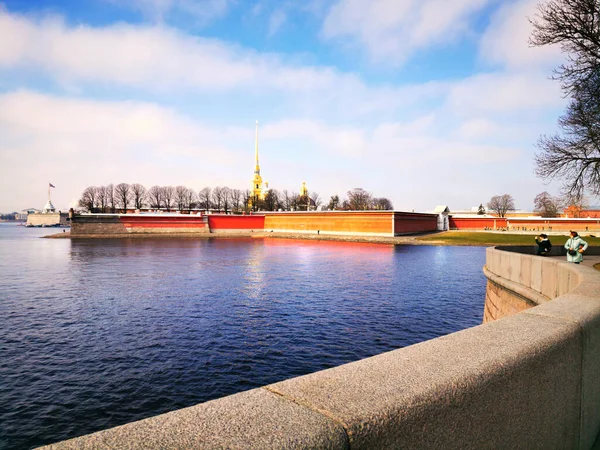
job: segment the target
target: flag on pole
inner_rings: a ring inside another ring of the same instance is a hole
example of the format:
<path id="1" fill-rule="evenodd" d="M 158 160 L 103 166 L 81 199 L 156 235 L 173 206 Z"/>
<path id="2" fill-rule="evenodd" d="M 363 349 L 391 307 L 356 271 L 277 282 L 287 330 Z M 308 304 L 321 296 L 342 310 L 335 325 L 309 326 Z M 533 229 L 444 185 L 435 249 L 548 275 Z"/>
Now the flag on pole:
<path id="1" fill-rule="evenodd" d="M 51 183 L 49 183 L 49 187 L 51 188 L 55 188 L 55 186 Z"/>

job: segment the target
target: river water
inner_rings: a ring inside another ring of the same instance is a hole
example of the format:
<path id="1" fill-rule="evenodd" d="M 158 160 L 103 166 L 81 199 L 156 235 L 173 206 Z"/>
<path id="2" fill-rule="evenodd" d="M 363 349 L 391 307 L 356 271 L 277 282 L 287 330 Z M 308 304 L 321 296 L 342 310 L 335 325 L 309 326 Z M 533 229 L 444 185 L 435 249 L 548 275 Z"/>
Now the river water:
<path id="1" fill-rule="evenodd" d="M 275 239 L 149 239 L 93 240 L 39 239 L 53 231 L 0 223 L 0 448 L 28 448 L 70 438 L 392 350 L 481 324 L 485 294 L 484 247 L 402 246 Z"/>

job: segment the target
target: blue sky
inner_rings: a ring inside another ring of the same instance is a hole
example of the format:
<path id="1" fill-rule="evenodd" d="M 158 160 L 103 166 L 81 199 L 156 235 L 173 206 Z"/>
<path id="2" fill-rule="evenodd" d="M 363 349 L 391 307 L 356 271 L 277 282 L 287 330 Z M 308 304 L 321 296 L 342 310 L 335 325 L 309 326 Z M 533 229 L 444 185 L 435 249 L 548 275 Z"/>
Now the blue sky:
<path id="1" fill-rule="evenodd" d="M 303 180 L 324 199 L 360 186 L 375 195 L 389 197 L 397 210 L 429 211 L 442 203 L 459 210 L 485 203 L 494 195 L 508 193 L 514 196 L 517 208 L 532 209 L 534 196 L 543 191 L 558 193 L 560 183 L 546 184 L 534 176 L 533 157 L 538 136 L 556 132 L 556 121 L 565 106 L 558 83 L 547 78 L 563 58 L 557 48 L 529 48 L 527 40 L 537 0 L 278 0 L 87 0 L 10 0 L 0 4 L 0 212 L 43 206 L 48 181 L 56 185 L 52 198 L 57 208 L 68 209 L 87 186 L 124 182 L 150 185 L 185 185 L 199 191 L 204 185 L 248 189 L 253 175 L 254 121 L 259 120 L 261 173 L 272 189 L 298 191 Z"/>

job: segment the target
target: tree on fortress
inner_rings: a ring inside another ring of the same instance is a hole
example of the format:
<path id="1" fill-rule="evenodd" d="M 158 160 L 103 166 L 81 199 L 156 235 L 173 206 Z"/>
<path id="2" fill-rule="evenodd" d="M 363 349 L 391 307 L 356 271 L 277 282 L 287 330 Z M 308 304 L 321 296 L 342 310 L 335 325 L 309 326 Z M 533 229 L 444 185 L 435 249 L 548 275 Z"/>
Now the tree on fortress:
<path id="1" fill-rule="evenodd" d="M 210 187 L 204 187 L 198 194 L 198 198 L 200 207 L 204 209 L 206 213 L 211 207 L 211 195 L 212 191 Z"/>
<path id="2" fill-rule="evenodd" d="M 150 188 L 148 192 L 149 207 L 156 209 L 160 209 L 163 204 L 163 192 L 160 186 L 155 185 Z"/>
<path id="3" fill-rule="evenodd" d="M 483 204 L 480 204 L 478 208 L 478 210 L 477 214 L 480 215 L 485 215 L 486 213 L 485 206 L 484 208 Z"/>
<path id="4" fill-rule="evenodd" d="M 331 195 L 329 203 L 327 207 L 328 210 L 336 210 L 340 208 L 341 207 L 340 200 L 339 196 L 337 194 L 332 196 Z"/>
<path id="5" fill-rule="evenodd" d="M 261 202 L 259 201 L 261 208 L 267 211 L 275 211 L 280 208 L 281 202 L 280 195 L 278 191 L 274 189 L 270 189 L 265 193 L 264 200 Z"/>
<path id="6" fill-rule="evenodd" d="M 374 198 L 373 201 L 373 209 L 378 210 L 393 210 L 393 205 L 391 201 L 387 198 L 383 197 L 379 198 Z"/>
<path id="7" fill-rule="evenodd" d="M 96 205 L 97 199 L 97 188 L 93 187 L 87 187 L 83 192 L 81 197 L 78 202 L 78 205 L 83 208 L 89 212 L 93 212 Z"/>
<path id="8" fill-rule="evenodd" d="M 372 195 L 365 190 L 361 188 L 356 188 L 347 192 L 348 199 L 346 205 L 349 210 L 367 210 L 371 209 L 372 205 Z"/>
<path id="9" fill-rule="evenodd" d="M 129 184 L 125 183 L 120 183 L 115 186 L 115 192 L 116 202 L 118 206 L 119 206 L 123 213 L 126 213 L 131 201 L 131 189 Z"/>
<path id="10" fill-rule="evenodd" d="M 311 191 L 309 195 L 310 195 L 311 202 L 314 207 L 315 211 L 316 210 L 322 205 L 323 201 L 321 198 L 319 193 L 315 191 Z"/>
<path id="11" fill-rule="evenodd" d="M 499 195 L 493 196 L 487 204 L 488 209 L 495 212 L 498 217 L 503 218 L 505 217 L 507 212 L 511 210 L 515 210 L 514 201 L 513 197 L 508 194 Z"/>
<path id="12" fill-rule="evenodd" d="M 138 183 L 131 184 L 131 187 L 133 204 L 135 209 L 139 210 L 143 207 L 146 195 L 146 188 L 142 185 Z"/>
<path id="13" fill-rule="evenodd" d="M 561 133 L 553 136 L 542 136 L 538 142 L 538 148 L 542 151 L 535 156 L 537 175 L 545 179 L 559 178 L 564 180 L 563 192 L 568 199 L 576 201 L 582 198 L 586 190 L 595 195 L 600 195 L 600 0 L 550 0 L 538 6 L 538 13 L 532 21 L 534 29 L 529 43 L 536 46 L 559 44 L 568 61 L 555 70 L 553 78 L 559 80 L 564 93 L 570 100 L 565 115 L 558 120 Z"/>
<path id="14" fill-rule="evenodd" d="M 551 218 L 558 217 L 560 209 L 562 208 L 561 200 L 557 197 L 553 197 L 547 192 L 542 192 L 535 197 L 534 202 L 534 212 L 539 214 L 543 217 Z"/>

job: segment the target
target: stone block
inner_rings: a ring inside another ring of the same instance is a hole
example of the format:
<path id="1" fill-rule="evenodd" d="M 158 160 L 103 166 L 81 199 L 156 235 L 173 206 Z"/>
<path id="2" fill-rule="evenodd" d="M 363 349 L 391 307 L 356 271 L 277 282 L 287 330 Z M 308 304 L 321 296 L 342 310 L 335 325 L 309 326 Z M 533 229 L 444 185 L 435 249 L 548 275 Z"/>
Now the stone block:
<path id="1" fill-rule="evenodd" d="M 581 363 L 581 336 L 577 324 L 552 317 L 519 314 L 436 339 L 328 370 L 271 385 L 267 388 L 293 401 L 325 414 L 346 427 L 351 447 L 359 449 L 424 448 L 578 448 Z"/>
<path id="2" fill-rule="evenodd" d="M 559 296 L 563 295 L 567 293 L 571 290 L 571 278 L 572 276 L 576 277 L 577 276 L 572 269 L 571 265 L 564 263 L 559 263 L 557 266 L 557 295 Z"/>
<path id="3" fill-rule="evenodd" d="M 507 279 L 511 278 L 512 271 L 512 267 L 510 263 L 511 254 L 508 252 L 500 252 L 500 257 L 498 270 L 497 275 L 503 278 Z"/>
<path id="4" fill-rule="evenodd" d="M 544 262 L 544 258 L 533 258 L 531 265 L 531 283 L 530 287 L 537 292 L 542 293 L 542 263 Z"/>
<path id="5" fill-rule="evenodd" d="M 180 449 L 201 448 L 271 449 L 312 448 L 348 448 L 347 437 L 342 427 L 329 419 L 303 406 L 295 404 L 261 388 L 237 394 L 136 422 L 44 447 L 48 449 L 145 449 L 176 448 Z"/>
<path id="6" fill-rule="evenodd" d="M 557 271 L 558 261 L 545 258 L 542 263 L 542 280 L 541 293 L 547 297 L 553 299 L 557 297 L 557 292 L 558 278 Z"/>
<path id="7" fill-rule="evenodd" d="M 600 385 L 598 381 L 600 377 L 600 299 L 600 289 L 594 297 L 570 294 L 564 295 L 539 307 L 528 310 L 525 314 L 559 318 L 577 323 L 581 327 L 583 348 L 582 357 L 581 421 L 581 448 L 591 448 L 600 427 Z"/>
<path id="8" fill-rule="evenodd" d="M 518 253 L 508 253 L 509 257 L 510 271 L 510 275 L 509 280 L 519 284 L 521 277 L 522 259 L 526 256 Z"/>
<path id="9" fill-rule="evenodd" d="M 531 286 L 531 275 L 532 261 L 534 257 L 530 255 L 521 255 L 521 262 L 520 277 L 518 282 L 524 286 L 530 288 Z"/>

